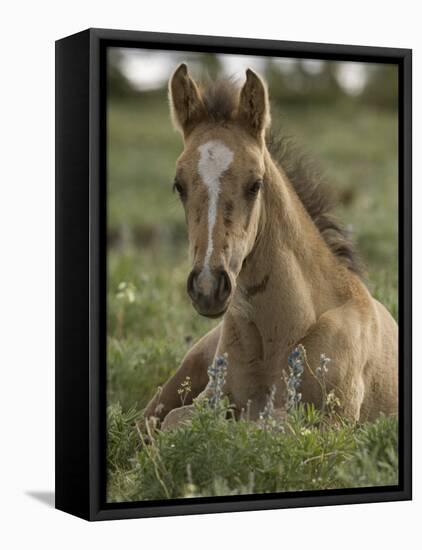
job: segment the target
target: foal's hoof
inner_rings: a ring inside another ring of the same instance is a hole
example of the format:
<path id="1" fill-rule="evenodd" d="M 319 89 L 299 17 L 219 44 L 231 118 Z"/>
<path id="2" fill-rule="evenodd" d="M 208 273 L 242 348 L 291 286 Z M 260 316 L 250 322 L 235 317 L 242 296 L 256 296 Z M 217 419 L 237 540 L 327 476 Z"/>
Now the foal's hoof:
<path id="1" fill-rule="evenodd" d="M 189 424 L 195 408 L 191 405 L 187 405 L 171 410 L 164 419 L 161 425 L 162 431 L 174 429 L 180 426 Z"/>

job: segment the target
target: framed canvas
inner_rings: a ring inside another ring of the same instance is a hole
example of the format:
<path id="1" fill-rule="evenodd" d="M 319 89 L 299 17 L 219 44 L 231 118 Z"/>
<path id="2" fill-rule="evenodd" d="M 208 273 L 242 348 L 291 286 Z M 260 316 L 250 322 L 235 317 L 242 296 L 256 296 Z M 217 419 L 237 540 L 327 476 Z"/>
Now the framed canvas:
<path id="1" fill-rule="evenodd" d="M 56 508 L 89 520 L 96 520 L 400 500 L 411 499 L 411 50 L 387 48 L 90 29 L 56 42 Z"/>

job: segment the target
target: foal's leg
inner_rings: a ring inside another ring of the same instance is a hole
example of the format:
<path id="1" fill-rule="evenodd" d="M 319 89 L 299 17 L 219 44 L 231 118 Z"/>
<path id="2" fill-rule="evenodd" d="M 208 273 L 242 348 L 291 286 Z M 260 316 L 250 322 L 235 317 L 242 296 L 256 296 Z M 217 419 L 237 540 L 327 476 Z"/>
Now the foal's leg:
<path id="1" fill-rule="evenodd" d="M 338 412 L 352 420 L 358 421 L 360 417 L 360 411 L 364 397 L 365 391 L 363 376 L 363 368 L 367 359 L 365 339 L 371 337 L 371 331 L 370 326 L 366 327 L 366 320 L 357 307 L 353 303 L 349 303 L 324 313 L 301 342 L 305 348 L 309 367 L 305 367 L 301 389 L 303 402 L 313 402 L 319 409 L 322 405 L 323 397 L 323 391 L 316 375 L 316 370 L 320 362 L 320 355 L 323 353 L 331 359 L 325 379 L 327 392 L 334 391 L 336 396 L 340 401 Z"/>
<path id="2" fill-rule="evenodd" d="M 147 419 L 152 416 L 158 418 L 161 422 L 171 410 L 182 406 L 181 398 L 177 391 L 188 376 L 190 377 L 191 387 L 191 391 L 185 396 L 184 405 L 189 405 L 195 397 L 203 391 L 208 382 L 208 376 L 207 371 L 208 367 L 213 361 L 220 335 L 221 325 L 218 325 L 198 341 L 189 351 L 184 358 L 179 368 L 173 376 L 160 388 L 144 410 L 144 417 Z"/>

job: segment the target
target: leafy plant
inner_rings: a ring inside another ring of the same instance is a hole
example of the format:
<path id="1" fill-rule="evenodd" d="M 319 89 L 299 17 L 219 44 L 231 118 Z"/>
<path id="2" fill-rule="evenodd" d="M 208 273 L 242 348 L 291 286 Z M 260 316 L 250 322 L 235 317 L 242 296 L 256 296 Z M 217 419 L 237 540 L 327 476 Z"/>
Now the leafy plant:
<path id="1" fill-rule="evenodd" d="M 328 406 L 318 411 L 313 405 L 294 402 L 284 420 L 278 420 L 273 414 L 272 393 L 258 423 L 245 420 L 235 421 L 231 414 L 230 404 L 220 391 L 227 367 L 227 360 L 218 356 L 209 371 L 211 375 L 208 399 L 194 402 L 194 413 L 189 424 L 170 431 L 149 433 L 148 443 L 131 423 L 138 418 L 134 411 L 125 414 L 117 407 L 109 411 L 111 438 L 109 457 L 109 499 L 113 501 L 128 500 L 150 500 L 172 498 L 294 491 L 397 484 L 397 419 L 381 417 L 374 423 L 360 425 L 344 420 L 334 423 L 331 410 Z M 291 365 L 307 355 L 303 348 L 299 353 L 295 349 L 290 360 Z M 292 367 L 289 378 L 295 378 L 300 370 Z M 288 390 L 295 386 L 287 381 Z M 119 441 L 124 445 L 119 449 Z"/>

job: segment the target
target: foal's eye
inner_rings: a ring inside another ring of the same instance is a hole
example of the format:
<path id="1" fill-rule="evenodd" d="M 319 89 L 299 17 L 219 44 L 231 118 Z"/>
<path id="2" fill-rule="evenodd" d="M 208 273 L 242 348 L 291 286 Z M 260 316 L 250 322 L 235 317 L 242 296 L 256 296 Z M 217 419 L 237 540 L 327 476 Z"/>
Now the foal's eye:
<path id="1" fill-rule="evenodd" d="M 176 180 L 173 184 L 173 191 L 178 193 L 181 199 L 183 199 L 186 197 L 186 193 L 185 190 L 181 184 Z"/>
<path id="2" fill-rule="evenodd" d="M 256 181 L 251 184 L 253 185 L 250 185 L 247 191 L 247 192 L 250 197 L 254 197 L 257 196 L 258 193 L 262 186 L 262 180 L 256 180 Z"/>

